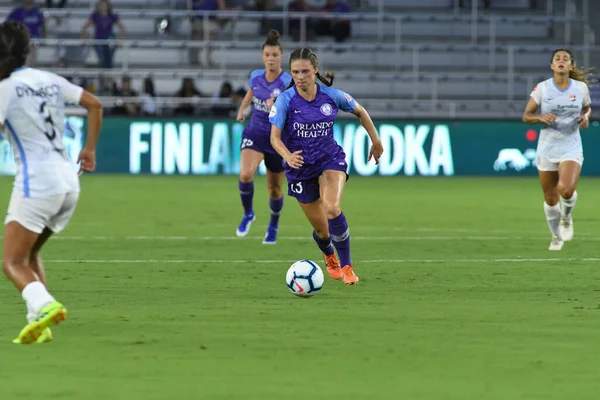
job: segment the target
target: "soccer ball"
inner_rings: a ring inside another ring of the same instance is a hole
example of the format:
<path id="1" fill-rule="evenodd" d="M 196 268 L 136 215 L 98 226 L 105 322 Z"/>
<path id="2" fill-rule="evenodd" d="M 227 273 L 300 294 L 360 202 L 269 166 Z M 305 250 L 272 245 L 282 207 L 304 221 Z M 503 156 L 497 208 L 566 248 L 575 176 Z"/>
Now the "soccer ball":
<path id="1" fill-rule="evenodd" d="M 305 297 L 313 296 L 321 290 L 324 283 L 324 275 L 322 270 L 315 262 L 308 260 L 300 260 L 291 265 L 286 274 L 286 284 L 291 292 L 298 296 Z"/>

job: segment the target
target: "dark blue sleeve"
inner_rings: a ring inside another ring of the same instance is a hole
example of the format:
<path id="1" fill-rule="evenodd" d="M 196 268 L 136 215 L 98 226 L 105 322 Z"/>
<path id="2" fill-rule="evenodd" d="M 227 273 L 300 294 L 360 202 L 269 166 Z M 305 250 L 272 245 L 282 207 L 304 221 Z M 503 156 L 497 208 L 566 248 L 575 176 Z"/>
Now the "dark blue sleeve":
<path id="1" fill-rule="evenodd" d="M 12 10 L 8 16 L 7 15 L 6 21 L 21 21 L 21 20 L 18 15 L 20 9 L 16 8 Z"/>

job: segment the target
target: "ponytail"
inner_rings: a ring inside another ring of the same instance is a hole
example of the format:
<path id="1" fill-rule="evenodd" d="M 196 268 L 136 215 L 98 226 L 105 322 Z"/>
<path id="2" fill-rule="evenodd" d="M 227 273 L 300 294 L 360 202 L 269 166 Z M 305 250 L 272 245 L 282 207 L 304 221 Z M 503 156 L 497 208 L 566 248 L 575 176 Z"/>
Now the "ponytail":
<path id="1" fill-rule="evenodd" d="M 574 67 L 574 69 L 568 73 L 570 78 L 584 83 L 589 86 L 592 83 L 596 82 L 596 80 L 592 79 L 592 76 L 591 69 L 582 69 Z"/>
<path id="2" fill-rule="evenodd" d="M 24 65 L 30 50 L 30 35 L 28 29 L 23 23 L 12 21 L 6 21 L 0 25 L 0 79 L 4 79 L 10 76 L 14 70 Z"/>
<path id="3" fill-rule="evenodd" d="M 327 75 L 325 77 L 319 73 L 317 71 L 316 77 L 325 85 L 329 87 L 332 86 L 334 79 L 335 76 L 334 73 L 327 71 L 325 75 Z"/>

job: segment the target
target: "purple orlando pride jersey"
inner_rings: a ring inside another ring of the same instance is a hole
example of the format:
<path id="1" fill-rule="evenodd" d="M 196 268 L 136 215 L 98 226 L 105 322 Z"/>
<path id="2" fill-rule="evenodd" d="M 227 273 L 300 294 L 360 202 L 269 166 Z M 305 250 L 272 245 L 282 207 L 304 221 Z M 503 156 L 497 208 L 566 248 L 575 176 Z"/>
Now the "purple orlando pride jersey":
<path id="1" fill-rule="evenodd" d="M 299 95 L 295 86 L 282 93 L 277 99 L 271 110 L 269 117 L 270 122 L 282 130 L 282 141 L 292 153 L 301 149 L 305 164 L 299 169 L 293 169 L 286 165 L 286 177 L 293 180 L 302 180 L 315 178 L 321 175 L 325 166 L 335 160 L 345 161 L 345 154 L 342 147 L 334 140 L 333 127 L 338 111 L 353 112 L 356 104 L 354 99 L 348 94 L 338 89 L 325 86 L 317 83 L 317 93 L 314 101 L 308 101 Z"/>
<path id="2" fill-rule="evenodd" d="M 266 151 L 275 152 L 270 143 L 270 137 L 271 125 L 269 121 L 269 111 L 265 103 L 271 96 L 278 97 L 281 93 L 287 89 L 292 78 L 290 74 L 283 71 L 273 82 L 268 82 L 266 78 L 266 72 L 263 68 L 259 70 L 254 70 L 251 74 L 249 82 L 249 86 L 253 91 L 253 100 L 252 98 L 253 111 L 249 123 L 245 129 L 244 136 L 252 140 L 261 150 Z"/>

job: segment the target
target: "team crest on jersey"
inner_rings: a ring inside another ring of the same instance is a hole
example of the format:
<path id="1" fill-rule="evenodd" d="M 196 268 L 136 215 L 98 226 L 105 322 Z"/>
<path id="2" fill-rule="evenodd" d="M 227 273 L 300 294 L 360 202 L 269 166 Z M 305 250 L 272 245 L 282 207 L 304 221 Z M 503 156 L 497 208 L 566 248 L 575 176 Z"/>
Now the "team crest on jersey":
<path id="1" fill-rule="evenodd" d="M 344 95 L 347 101 L 350 103 L 353 99 L 349 94 L 345 93 L 344 94 Z"/>
<path id="2" fill-rule="evenodd" d="M 572 102 L 576 101 L 576 97 L 575 94 L 571 94 L 569 97 L 569 100 Z"/>
<path id="3" fill-rule="evenodd" d="M 331 115 L 332 111 L 332 108 L 330 104 L 326 103 L 320 107 L 320 111 L 323 112 L 321 113 L 327 116 Z"/>
<path id="4" fill-rule="evenodd" d="M 281 91 L 279 88 L 275 88 L 272 92 L 272 96 L 275 97 L 279 96 L 281 92 Z"/>

